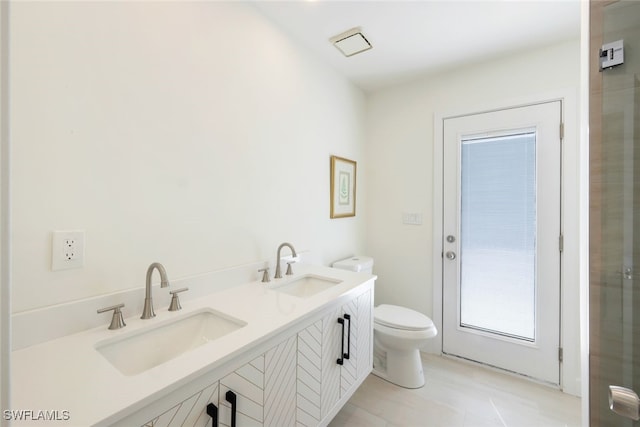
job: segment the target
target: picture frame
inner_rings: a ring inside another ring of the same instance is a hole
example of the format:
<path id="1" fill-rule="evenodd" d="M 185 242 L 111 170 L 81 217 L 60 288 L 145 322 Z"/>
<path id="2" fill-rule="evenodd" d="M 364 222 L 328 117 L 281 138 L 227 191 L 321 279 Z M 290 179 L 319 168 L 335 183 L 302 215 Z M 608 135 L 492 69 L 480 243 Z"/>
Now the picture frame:
<path id="1" fill-rule="evenodd" d="M 338 218 L 351 217 L 355 216 L 356 204 L 356 177 L 357 165 L 356 161 L 332 155 L 330 167 L 330 218 Z"/>

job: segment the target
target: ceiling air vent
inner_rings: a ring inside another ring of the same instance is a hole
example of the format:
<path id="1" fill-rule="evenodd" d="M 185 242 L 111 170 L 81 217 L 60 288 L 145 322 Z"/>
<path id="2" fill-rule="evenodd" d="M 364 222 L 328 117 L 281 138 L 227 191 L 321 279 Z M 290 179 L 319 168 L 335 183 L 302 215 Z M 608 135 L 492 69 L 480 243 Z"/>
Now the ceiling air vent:
<path id="1" fill-rule="evenodd" d="M 331 38 L 329 41 L 347 57 L 363 52 L 372 48 L 372 46 L 362 33 L 360 28 L 354 28 Z"/>

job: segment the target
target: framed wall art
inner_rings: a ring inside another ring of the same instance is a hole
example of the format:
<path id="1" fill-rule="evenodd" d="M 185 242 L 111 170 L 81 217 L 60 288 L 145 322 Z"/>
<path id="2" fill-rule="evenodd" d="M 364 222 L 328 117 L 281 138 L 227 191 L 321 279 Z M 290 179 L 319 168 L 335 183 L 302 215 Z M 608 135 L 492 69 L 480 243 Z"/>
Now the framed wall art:
<path id="1" fill-rule="evenodd" d="M 355 216 L 356 196 L 356 162 L 351 160 L 336 156 L 331 156 L 330 179 L 330 217 L 335 218 L 350 217 Z"/>

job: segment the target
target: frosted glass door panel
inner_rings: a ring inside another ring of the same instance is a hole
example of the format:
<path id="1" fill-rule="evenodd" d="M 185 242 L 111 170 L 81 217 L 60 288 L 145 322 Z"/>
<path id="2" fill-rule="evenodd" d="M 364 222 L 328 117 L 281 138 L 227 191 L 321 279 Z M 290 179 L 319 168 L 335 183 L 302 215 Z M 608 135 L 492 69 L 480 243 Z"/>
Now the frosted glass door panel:
<path id="1" fill-rule="evenodd" d="M 536 143 L 535 132 L 524 132 L 503 136 L 462 140 L 461 157 L 460 286 L 460 326 L 473 328 L 513 337 L 534 341 L 535 336 L 536 206 Z"/>

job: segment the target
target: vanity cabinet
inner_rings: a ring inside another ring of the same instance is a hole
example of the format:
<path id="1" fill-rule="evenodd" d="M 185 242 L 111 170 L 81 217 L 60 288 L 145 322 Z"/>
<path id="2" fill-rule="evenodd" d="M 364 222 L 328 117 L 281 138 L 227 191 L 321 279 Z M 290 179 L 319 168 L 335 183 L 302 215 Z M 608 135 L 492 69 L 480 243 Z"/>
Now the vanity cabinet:
<path id="1" fill-rule="evenodd" d="M 315 426 L 328 424 L 372 369 L 372 286 L 365 286 L 363 291 L 345 303 L 310 318 L 299 327 L 289 329 L 290 332 L 275 339 L 278 343 L 228 374 L 205 376 L 162 398 L 116 424 L 124 426 L 139 425 L 144 427 L 195 426 L 233 427 L 232 418 L 235 411 L 235 427 L 269 426 L 274 427 Z M 211 416 L 215 411 L 218 421 L 215 425 Z M 228 401 L 227 397 L 235 398 L 235 405 Z"/>

